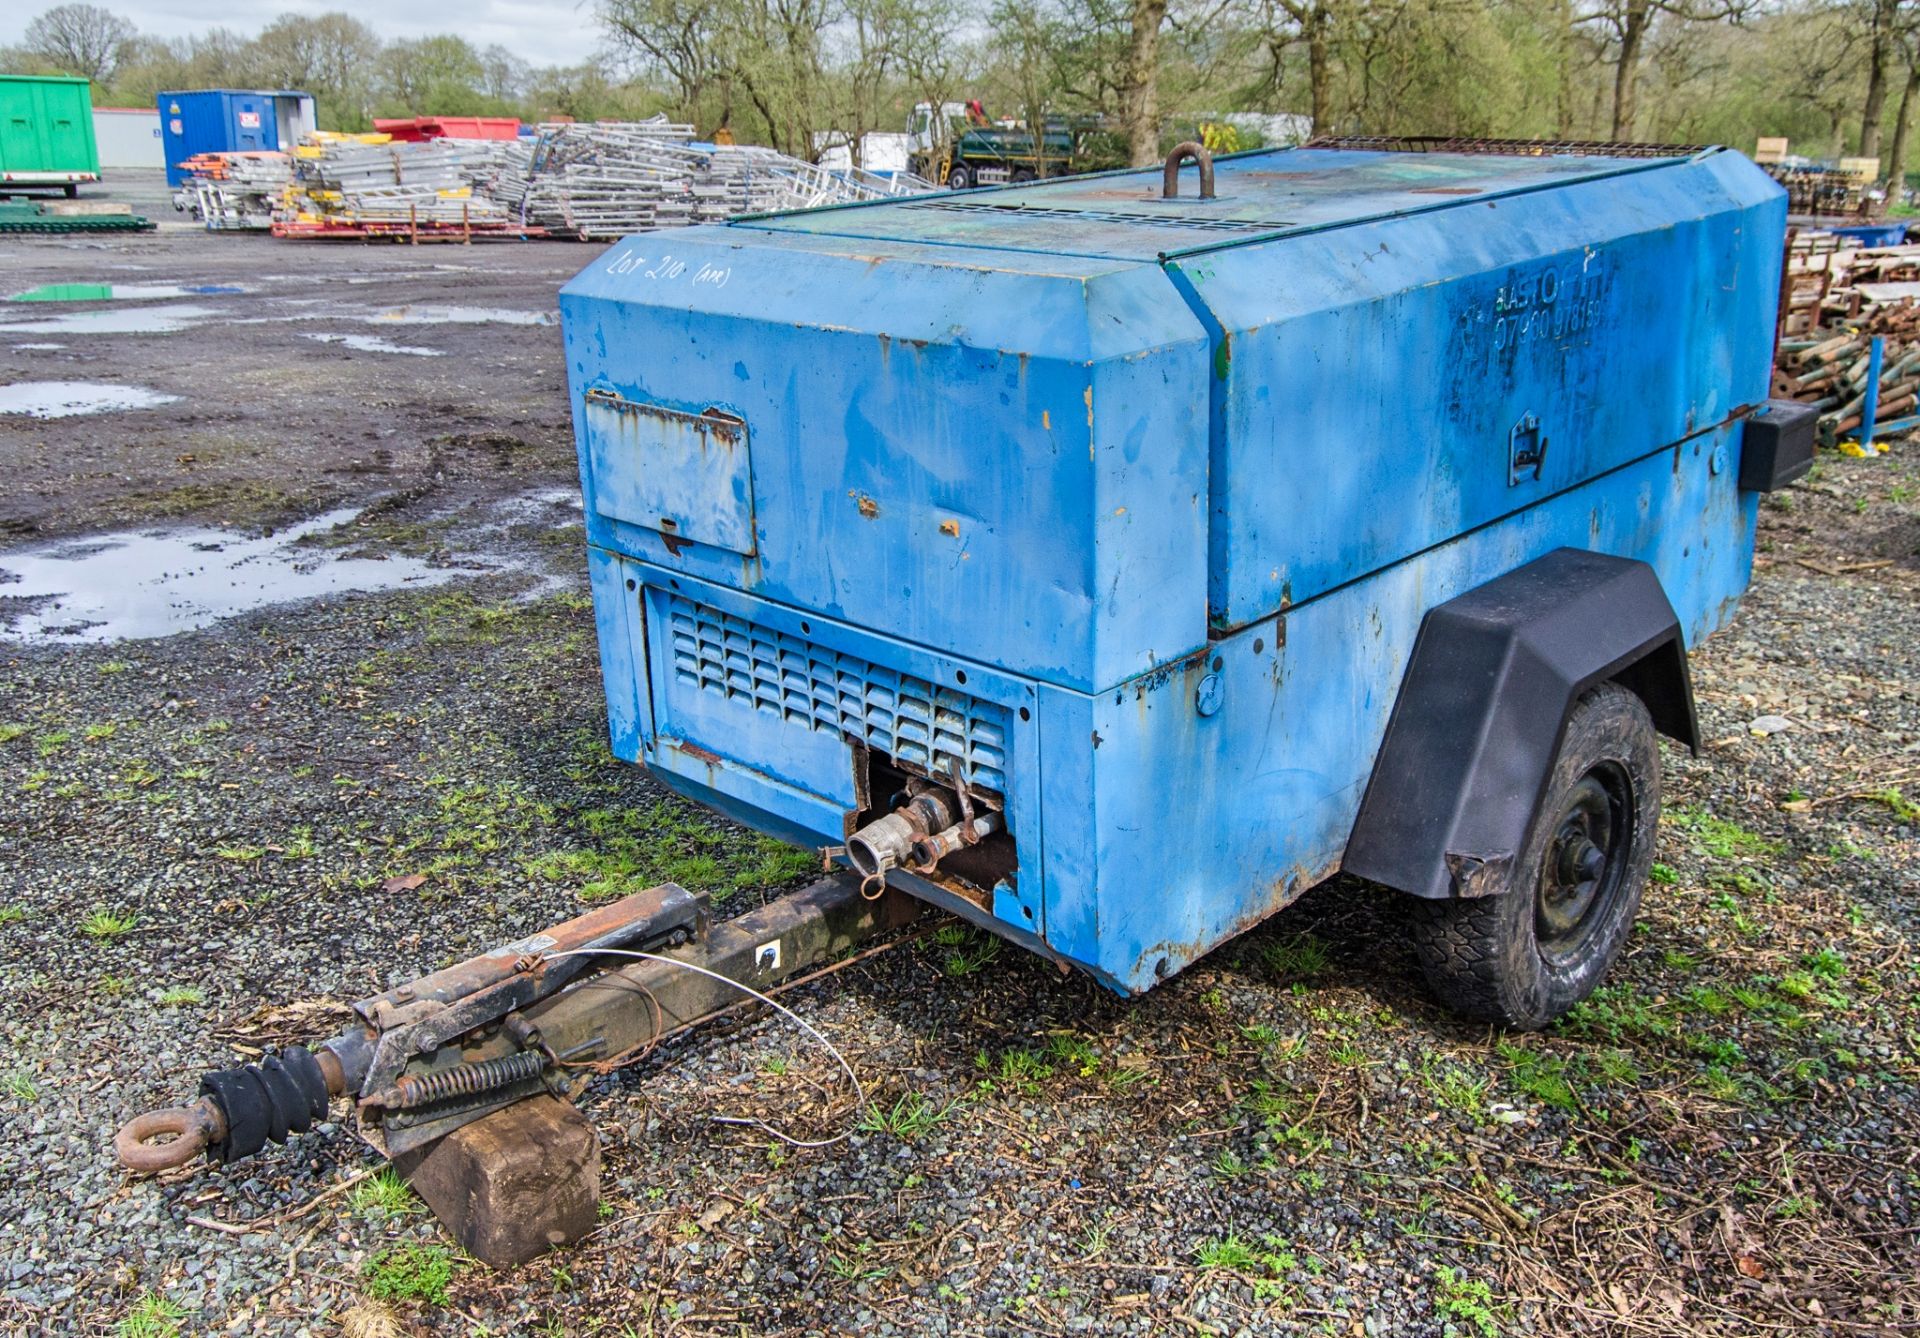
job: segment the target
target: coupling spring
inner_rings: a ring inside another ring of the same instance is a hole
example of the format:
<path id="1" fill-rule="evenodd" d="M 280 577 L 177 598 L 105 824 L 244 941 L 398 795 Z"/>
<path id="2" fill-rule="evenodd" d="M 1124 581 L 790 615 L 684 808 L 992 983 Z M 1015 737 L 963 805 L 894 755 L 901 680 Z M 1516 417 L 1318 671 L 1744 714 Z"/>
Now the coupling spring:
<path id="1" fill-rule="evenodd" d="M 539 1076 L 547 1064 L 546 1056 L 536 1051 L 520 1051 L 512 1055 L 454 1067 L 422 1075 L 406 1075 L 397 1079 L 386 1104 L 389 1108 L 407 1110 L 457 1096 L 474 1095 L 502 1088 Z"/>

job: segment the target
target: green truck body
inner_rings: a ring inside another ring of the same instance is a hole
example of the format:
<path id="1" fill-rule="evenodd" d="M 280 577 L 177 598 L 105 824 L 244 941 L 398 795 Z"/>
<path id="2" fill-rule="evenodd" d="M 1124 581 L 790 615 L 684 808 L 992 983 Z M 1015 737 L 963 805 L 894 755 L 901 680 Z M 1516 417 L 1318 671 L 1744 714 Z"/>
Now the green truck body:
<path id="1" fill-rule="evenodd" d="M 61 186 L 72 196 L 79 183 L 100 180 L 100 168 L 93 127 L 89 80 L 77 77 L 0 75 L 0 186 Z"/>

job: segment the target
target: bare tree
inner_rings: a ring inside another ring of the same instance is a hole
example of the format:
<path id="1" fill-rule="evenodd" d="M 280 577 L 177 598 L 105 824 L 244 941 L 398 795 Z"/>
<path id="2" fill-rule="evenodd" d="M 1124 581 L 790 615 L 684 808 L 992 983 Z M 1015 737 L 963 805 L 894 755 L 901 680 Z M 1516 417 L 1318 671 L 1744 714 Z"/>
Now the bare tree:
<path id="1" fill-rule="evenodd" d="M 1614 71 L 1610 138 L 1616 141 L 1631 138 L 1641 63 L 1647 40 L 1656 24 L 1666 22 L 1689 24 L 1740 20 L 1753 11 L 1757 0 L 1598 0 L 1577 14 L 1575 22 L 1598 29 L 1607 39 L 1613 55 Z"/>
<path id="2" fill-rule="evenodd" d="M 728 125 L 732 98 L 726 89 L 729 55 L 725 48 L 725 35 L 732 24 L 736 6 L 727 0 L 601 0 L 598 10 L 600 20 L 617 49 L 644 72 L 664 77 L 673 87 L 681 113 L 692 118 L 710 90 L 723 89 L 722 108 L 717 125 Z"/>
<path id="3" fill-rule="evenodd" d="M 66 3 L 45 11 L 28 24 L 23 38 L 26 52 L 65 72 L 90 79 L 97 84 L 111 83 L 128 45 L 137 36 L 133 25 L 106 8 L 82 3 Z"/>
<path id="4" fill-rule="evenodd" d="M 333 12 L 310 18 L 287 12 L 266 26 L 251 44 L 247 56 L 255 79 L 272 86 L 313 92 L 329 128 L 356 129 L 369 125 L 370 103 L 369 75 L 381 54 L 381 42 L 369 26 L 343 13 Z"/>
<path id="5" fill-rule="evenodd" d="M 1883 162 L 1882 177 L 1887 186 L 1889 203 L 1899 203 L 1905 184 L 1905 171 L 1916 98 L 1920 96 L 1920 34 L 1907 32 L 1898 46 L 1897 53 L 1905 69 L 1905 79 L 1896 112 L 1892 142 Z"/>
<path id="6" fill-rule="evenodd" d="M 1269 102 L 1276 102 L 1282 94 L 1290 49 L 1304 46 L 1307 60 L 1309 113 L 1314 134 L 1324 134 L 1332 128 L 1335 63 L 1333 49 L 1339 0 L 1260 0 L 1254 15 L 1266 53 L 1266 65 L 1256 95 Z"/>
<path id="7" fill-rule="evenodd" d="M 1159 126 L 1158 93 L 1160 33 L 1167 16 L 1168 0 L 1130 0 L 1129 13 L 1130 41 L 1122 119 L 1123 130 L 1128 142 L 1130 160 L 1133 166 L 1151 165 L 1159 158 Z M 1041 133 L 1041 127 L 1035 127 L 1036 137 Z"/>

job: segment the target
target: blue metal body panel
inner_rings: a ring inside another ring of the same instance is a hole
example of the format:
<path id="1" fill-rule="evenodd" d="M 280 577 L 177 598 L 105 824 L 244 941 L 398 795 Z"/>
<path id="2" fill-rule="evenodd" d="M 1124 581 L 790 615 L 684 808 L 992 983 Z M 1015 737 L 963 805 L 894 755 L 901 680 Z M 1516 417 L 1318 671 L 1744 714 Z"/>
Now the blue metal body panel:
<path id="1" fill-rule="evenodd" d="M 1143 990 L 1337 870 L 1423 615 L 1435 605 L 1565 545 L 1647 560 L 1659 573 L 1691 644 L 1725 622 L 1748 581 L 1756 500 L 1736 487 L 1741 415 L 1766 397 L 1785 195 L 1738 154 L 1646 161 L 1292 150 L 1222 161 L 1217 202 L 1148 200 L 1141 172 L 812 213 L 630 239 L 580 274 L 561 294 L 613 747 L 683 792 L 787 838 L 822 846 L 844 838 L 870 755 L 936 775 L 951 767 L 1003 806 L 1018 869 L 990 885 L 917 888 L 1124 991 Z"/>
<path id="2" fill-rule="evenodd" d="M 291 150 L 294 145 L 281 143 L 280 126 L 288 117 L 282 103 L 311 104 L 308 94 L 284 91 L 213 89 L 162 92 L 157 95 L 168 185 L 179 186 L 190 174 L 178 165 L 189 157 L 202 153 Z"/>

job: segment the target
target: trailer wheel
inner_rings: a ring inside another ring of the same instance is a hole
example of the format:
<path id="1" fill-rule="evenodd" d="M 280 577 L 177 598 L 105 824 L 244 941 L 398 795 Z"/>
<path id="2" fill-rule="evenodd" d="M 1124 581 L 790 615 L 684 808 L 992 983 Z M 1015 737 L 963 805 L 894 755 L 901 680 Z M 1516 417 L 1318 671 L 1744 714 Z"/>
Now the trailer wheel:
<path id="1" fill-rule="evenodd" d="M 1015 168 L 1010 175 L 1010 181 L 1014 184 L 1021 184 L 1031 182 L 1036 179 L 1036 174 L 1032 168 Z"/>
<path id="2" fill-rule="evenodd" d="M 1430 985 L 1443 1002 L 1469 1016 L 1528 1031 L 1545 1027 L 1595 990 L 1618 955 L 1632 926 L 1652 862 L 1660 807 L 1659 755 L 1652 718 L 1638 696 L 1615 683 L 1604 683 L 1581 696 L 1570 714 L 1541 805 L 1535 813 L 1522 856 L 1513 864 L 1504 887 L 1472 899 L 1417 902 L 1412 940 Z"/>
<path id="3" fill-rule="evenodd" d="M 955 162 L 949 170 L 946 183 L 949 189 L 956 190 L 964 190 L 969 188 L 974 184 L 972 174 L 968 166 L 961 162 Z"/>
<path id="4" fill-rule="evenodd" d="M 66 183 L 63 187 L 65 198 L 70 199 L 76 199 L 78 195 L 78 187 L 77 183 Z"/>

